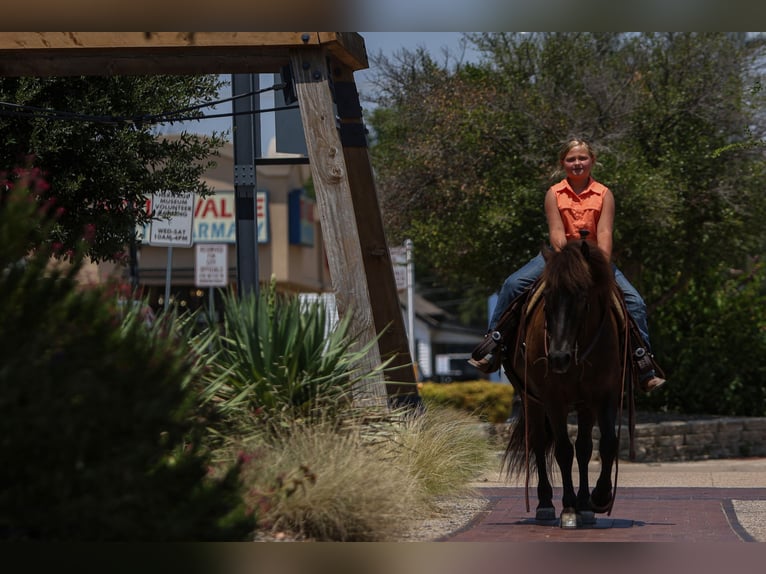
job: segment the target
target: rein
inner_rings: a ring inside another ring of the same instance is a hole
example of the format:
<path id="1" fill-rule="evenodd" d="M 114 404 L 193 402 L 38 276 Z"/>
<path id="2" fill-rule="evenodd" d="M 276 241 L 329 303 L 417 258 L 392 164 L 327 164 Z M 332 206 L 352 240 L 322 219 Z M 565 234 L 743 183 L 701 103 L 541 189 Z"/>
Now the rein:
<path id="1" fill-rule="evenodd" d="M 627 378 L 627 373 L 629 357 L 630 337 L 630 321 L 628 312 L 623 298 L 617 297 L 620 305 L 619 307 L 622 314 L 623 332 L 623 350 L 620 403 L 619 408 L 617 434 L 617 455 L 615 458 L 615 464 L 613 486 L 613 495 L 606 515 L 611 515 L 612 510 L 617 491 L 619 464 L 619 448 L 621 436 L 622 424 L 622 418 L 625 396 L 625 385 Z M 634 432 L 635 434 L 635 400 L 633 390 L 632 379 L 628 389 L 630 396 L 628 421 L 629 439 L 629 459 L 635 460 Z"/>
<path id="2" fill-rule="evenodd" d="M 578 359 L 577 346 L 576 342 L 575 365 L 578 365 L 580 361 L 585 361 L 586 357 L 592 352 L 596 344 L 601 337 L 605 330 L 607 322 L 611 312 L 610 304 L 607 303 L 597 330 L 585 352 Z"/>

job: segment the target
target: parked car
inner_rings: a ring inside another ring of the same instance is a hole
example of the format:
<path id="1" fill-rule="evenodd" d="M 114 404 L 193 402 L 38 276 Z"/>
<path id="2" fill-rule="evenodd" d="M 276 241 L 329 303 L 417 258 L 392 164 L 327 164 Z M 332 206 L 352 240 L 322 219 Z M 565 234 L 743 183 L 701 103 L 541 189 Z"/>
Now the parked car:
<path id="1" fill-rule="evenodd" d="M 468 361 L 471 357 L 470 353 L 448 353 L 435 355 L 435 370 L 431 378 L 435 382 L 447 383 L 458 381 L 469 381 L 486 379 L 487 375 L 468 363 Z"/>

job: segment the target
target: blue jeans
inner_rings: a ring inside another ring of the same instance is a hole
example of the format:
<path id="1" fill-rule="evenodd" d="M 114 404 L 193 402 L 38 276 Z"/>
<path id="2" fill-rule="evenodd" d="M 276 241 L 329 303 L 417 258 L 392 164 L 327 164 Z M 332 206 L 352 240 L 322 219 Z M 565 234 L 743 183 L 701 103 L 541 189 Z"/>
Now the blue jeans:
<path id="1" fill-rule="evenodd" d="M 489 324 L 489 330 L 492 330 L 499 320 L 502 314 L 512 301 L 535 282 L 538 277 L 542 274 L 545 264 L 542 254 L 538 254 L 526 264 L 506 278 L 500 290 Z M 647 351 L 651 353 L 651 348 L 649 339 L 647 313 L 646 305 L 642 297 L 618 268 L 614 265 L 615 280 L 623 293 L 627 309 L 633 318 L 646 346 Z"/>

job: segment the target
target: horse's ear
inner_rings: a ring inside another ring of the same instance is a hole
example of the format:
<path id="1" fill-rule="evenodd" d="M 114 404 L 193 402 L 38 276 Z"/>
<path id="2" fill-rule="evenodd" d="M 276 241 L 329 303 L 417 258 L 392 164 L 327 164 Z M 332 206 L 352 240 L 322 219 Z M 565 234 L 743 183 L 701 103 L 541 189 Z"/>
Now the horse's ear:
<path id="1" fill-rule="evenodd" d="M 590 247 L 587 241 L 583 240 L 581 246 L 581 252 L 586 261 L 590 260 Z"/>
<path id="2" fill-rule="evenodd" d="M 552 257 L 555 252 L 553 248 L 550 245 L 544 244 L 541 249 L 541 252 L 545 261 L 547 261 Z"/>

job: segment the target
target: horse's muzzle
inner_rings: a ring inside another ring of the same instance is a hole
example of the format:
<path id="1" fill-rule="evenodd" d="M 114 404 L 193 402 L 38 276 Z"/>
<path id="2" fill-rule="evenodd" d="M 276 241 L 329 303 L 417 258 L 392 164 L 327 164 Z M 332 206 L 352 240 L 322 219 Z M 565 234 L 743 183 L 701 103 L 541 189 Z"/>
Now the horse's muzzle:
<path id="1" fill-rule="evenodd" d="M 548 365 L 553 372 L 557 374 L 565 374 L 569 369 L 572 363 L 572 353 L 568 351 L 553 351 L 548 353 Z"/>

